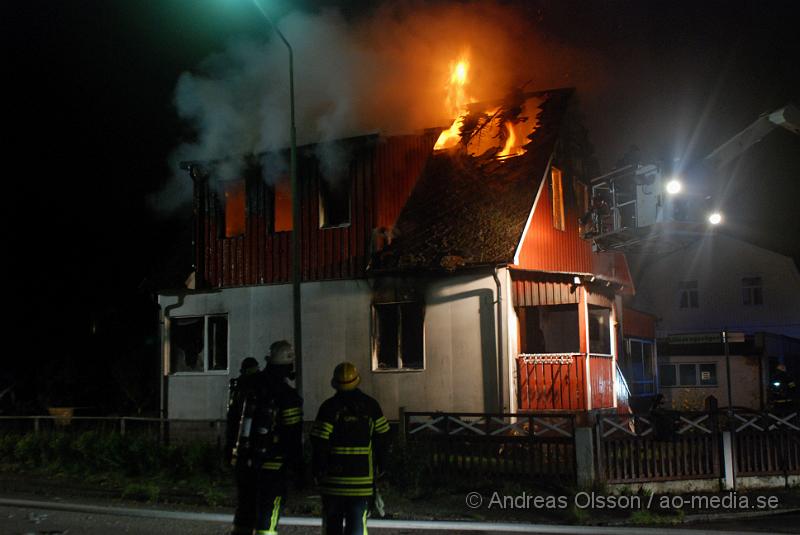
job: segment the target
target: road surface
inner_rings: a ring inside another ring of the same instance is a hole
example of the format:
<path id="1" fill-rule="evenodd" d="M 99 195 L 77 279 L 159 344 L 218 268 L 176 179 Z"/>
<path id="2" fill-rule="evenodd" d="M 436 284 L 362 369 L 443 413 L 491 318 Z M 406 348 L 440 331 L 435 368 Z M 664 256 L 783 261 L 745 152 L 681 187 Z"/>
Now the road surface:
<path id="1" fill-rule="evenodd" d="M 184 535 L 226 535 L 230 528 L 231 515 L 162 509 L 112 507 L 84 504 L 10 499 L 0 497 L 0 533 L 11 535 L 104 535 L 112 534 L 151 535 L 180 533 Z M 561 535 L 654 535 L 668 531 L 660 527 L 646 528 L 538 525 L 530 524 L 493 524 L 472 522 L 418 521 L 397 521 L 375 520 L 370 522 L 370 531 L 378 535 L 451 535 L 455 533 L 510 535 L 514 533 L 531 533 Z M 698 535 L 705 532 L 720 535 L 738 533 L 800 533 L 800 513 L 744 520 L 728 521 L 668 529 L 672 535 Z M 290 517 L 282 520 L 281 535 L 319 534 L 319 519 Z"/>

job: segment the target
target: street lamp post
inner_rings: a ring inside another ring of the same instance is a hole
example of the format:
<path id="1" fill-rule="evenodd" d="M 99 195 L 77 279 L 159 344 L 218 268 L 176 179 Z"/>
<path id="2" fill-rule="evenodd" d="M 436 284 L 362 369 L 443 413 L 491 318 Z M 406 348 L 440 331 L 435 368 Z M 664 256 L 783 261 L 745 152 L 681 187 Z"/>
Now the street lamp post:
<path id="1" fill-rule="evenodd" d="M 293 74 L 293 50 L 289 42 L 275 24 L 267 13 L 260 5 L 257 0 L 253 0 L 253 2 L 288 49 L 289 57 L 290 120 L 290 176 L 292 203 L 292 229 L 291 238 L 292 260 L 292 271 L 291 275 L 292 283 L 293 311 L 293 342 L 295 355 L 296 386 L 302 396 L 302 334 L 301 311 L 300 270 L 300 222 L 301 216 L 300 191 L 297 173 L 296 138 L 294 89 Z"/>

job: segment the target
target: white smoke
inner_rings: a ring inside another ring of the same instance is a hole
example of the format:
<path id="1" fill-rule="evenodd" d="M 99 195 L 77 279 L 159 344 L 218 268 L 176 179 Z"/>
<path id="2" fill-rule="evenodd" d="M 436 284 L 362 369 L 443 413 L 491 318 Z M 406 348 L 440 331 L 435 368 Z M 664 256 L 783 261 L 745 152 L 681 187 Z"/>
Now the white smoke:
<path id="1" fill-rule="evenodd" d="M 591 61 L 574 62 L 574 53 L 539 39 L 530 25 L 511 8 L 490 2 L 471 3 L 403 4 L 373 10 L 369 15 L 354 21 L 346 20 L 335 10 L 315 14 L 291 13 L 277 23 L 294 50 L 295 102 L 298 146 L 316 142 L 323 173 L 332 179 L 341 172 L 350 157 L 334 140 L 374 132 L 389 134 L 416 132 L 424 128 L 449 125 L 453 118 L 444 101 L 451 63 L 467 49 L 472 63 L 469 93 L 479 100 L 499 98 L 513 85 L 534 79 L 527 90 L 575 84 L 568 71 L 581 72 Z M 289 101 L 288 54 L 284 43 L 273 34 L 267 42 L 239 41 L 203 62 L 196 70 L 180 75 L 175 92 L 175 104 L 179 117 L 193 127 L 197 137 L 175 149 L 170 164 L 177 174 L 158 202 L 163 206 L 184 190 L 184 199 L 190 198 L 191 184 L 184 172 L 177 170 L 179 161 L 229 159 L 214 173 L 221 178 L 235 178 L 240 172 L 241 156 L 277 151 L 289 147 Z M 266 181 L 274 181 L 280 164 L 271 160 L 264 172 Z"/>

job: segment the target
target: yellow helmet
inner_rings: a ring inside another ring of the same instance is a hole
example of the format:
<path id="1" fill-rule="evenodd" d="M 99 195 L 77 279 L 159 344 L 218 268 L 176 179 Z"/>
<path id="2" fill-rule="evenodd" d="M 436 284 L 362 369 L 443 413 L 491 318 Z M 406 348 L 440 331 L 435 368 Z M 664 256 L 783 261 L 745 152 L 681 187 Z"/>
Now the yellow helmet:
<path id="1" fill-rule="evenodd" d="M 349 362 L 343 362 L 336 366 L 331 383 L 334 388 L 339 391 L 349 391 L 355 389 L 360 382 L 360 376 L 356 366 Z"/>

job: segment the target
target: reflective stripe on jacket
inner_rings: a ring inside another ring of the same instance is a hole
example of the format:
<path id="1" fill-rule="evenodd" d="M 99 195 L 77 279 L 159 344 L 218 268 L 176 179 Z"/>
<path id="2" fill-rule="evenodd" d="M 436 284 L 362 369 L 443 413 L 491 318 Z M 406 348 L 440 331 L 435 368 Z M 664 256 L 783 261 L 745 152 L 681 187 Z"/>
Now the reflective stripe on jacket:
<path id="1" fill-rule="evenodd" d="M 314 473 L 319 479 L 321 493 L 326 495 L 347 496 L 372 496 L 373 490 L 375 467 L 384 466 L 389 426 L 376 400 L 357 389 L 349 392 L 339 392 L 324 402 L 321 407 L 311 433 L 311 438 L 314 449 Z"/>

